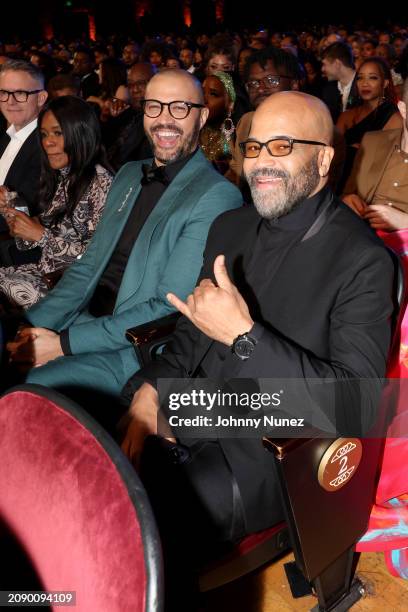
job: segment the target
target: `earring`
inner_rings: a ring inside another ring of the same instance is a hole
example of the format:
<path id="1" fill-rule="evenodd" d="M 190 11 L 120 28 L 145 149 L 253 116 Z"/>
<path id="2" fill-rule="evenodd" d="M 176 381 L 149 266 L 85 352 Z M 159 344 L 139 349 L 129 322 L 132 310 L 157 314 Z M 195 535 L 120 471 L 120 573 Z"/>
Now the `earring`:
<path id="1" fill-rule="evenodd" d="M 221 131 L 227 143 L 229 143 L 235 131 L 235 127 L 231 117 L 231 112 L 229 111 L 228 115 L 225 119 L 221 127 Z"/>

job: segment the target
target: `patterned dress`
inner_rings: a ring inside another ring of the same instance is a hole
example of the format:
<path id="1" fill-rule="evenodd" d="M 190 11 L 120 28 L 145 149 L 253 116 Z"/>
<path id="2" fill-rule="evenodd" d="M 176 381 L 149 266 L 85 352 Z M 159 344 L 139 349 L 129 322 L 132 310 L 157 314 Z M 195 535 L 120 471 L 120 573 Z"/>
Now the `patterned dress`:
<path id="1" fill-rule="evenodd" d="M 16 246 L 21 250 L 31 249 L 37 246 L 41 247 L 42 251 L 41 257 L 38 263 L 23 264 L 17 267 L 8 267 L 0 268 L 0 290 L 5 296 L 11 305 L 28 308 L 41 299 L 48 291 L 47 285 L 43 278 L 44 274 L 64 269 L 74 261 L 82 256 L 94 232 L 102 213 L 107 195 L 113 179 L 112 175 L 102 166 L 97 165 L 95 175 L 72 213 L 72 217 L 65 215 L 56 224 L 52 224 L 52 217 L 65 207 L 68 169 L 61 169 L 56 191 L 48 210 L 40 214 L 39 218 L 45 229 L 42 237 L 38 242 L 28 241 L 16 238 Z"/>

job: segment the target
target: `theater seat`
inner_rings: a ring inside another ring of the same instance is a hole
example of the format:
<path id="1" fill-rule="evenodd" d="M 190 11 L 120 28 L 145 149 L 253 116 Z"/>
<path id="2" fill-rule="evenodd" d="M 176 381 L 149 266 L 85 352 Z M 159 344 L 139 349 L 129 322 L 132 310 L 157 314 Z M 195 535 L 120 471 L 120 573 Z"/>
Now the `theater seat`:
<path id="1" fill-rule="evenodd" d="M 149 612 L 163 610 L 163 581 L 160 543 L 151 509 L 143 487 L 137 475 L 114 441 L 98 424 L 73 402 L 53 391 L 36 385 L 24 385 L 10 391 L 0 399 L 0 544 L 2 551 L 3 567 L 16 556 L 9 543 L 14 542 L 24 554 L 42 591 L 75 591 L 77 612 Z M 23 590 L 30 587 L 21 574 L 14 575 L 13 588 Z M 1 589 L 8 589 L 3 573 Z"/>

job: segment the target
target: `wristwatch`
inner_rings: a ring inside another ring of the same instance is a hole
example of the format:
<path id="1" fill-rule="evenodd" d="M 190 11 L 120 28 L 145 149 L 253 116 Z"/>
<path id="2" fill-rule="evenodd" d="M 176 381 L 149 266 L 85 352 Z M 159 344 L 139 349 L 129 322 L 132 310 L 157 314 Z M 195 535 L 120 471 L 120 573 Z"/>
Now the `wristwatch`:
<path id="1" fill-rule="evenodd" d="M 242 360 L 247 360 L 251 355 L 254 350 L 257 343 L 257 340 L 253 337 L 249 335 L 249 332 L 238 335 L 233 342 L 231 349 L 232 353 Z"/>

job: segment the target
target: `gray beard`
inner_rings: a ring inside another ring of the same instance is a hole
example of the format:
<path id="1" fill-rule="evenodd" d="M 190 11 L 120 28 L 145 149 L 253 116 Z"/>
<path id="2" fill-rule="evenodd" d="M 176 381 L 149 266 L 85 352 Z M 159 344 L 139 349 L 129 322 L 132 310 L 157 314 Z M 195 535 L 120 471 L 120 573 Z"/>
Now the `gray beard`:
<path id="1" fill-rule="evenodd" d="M 254 171 L 247 176 L 247 180 L 250 187 L 254 204 L 260 216 L 269 220 L 275 220 L 291 212 L 300 202 L 308 197 L 315 190 L 319 183 L 320 177 L 317 166 L 317 154 L 299 171 L 297 175 L 292 176 L 286 171 L 265 167 Z M 255 186 L 255 179 L 259 176 L 270 176 L 282 179 L 282 185 L 273 189 L 266 191 L 258 190 Z"/>

